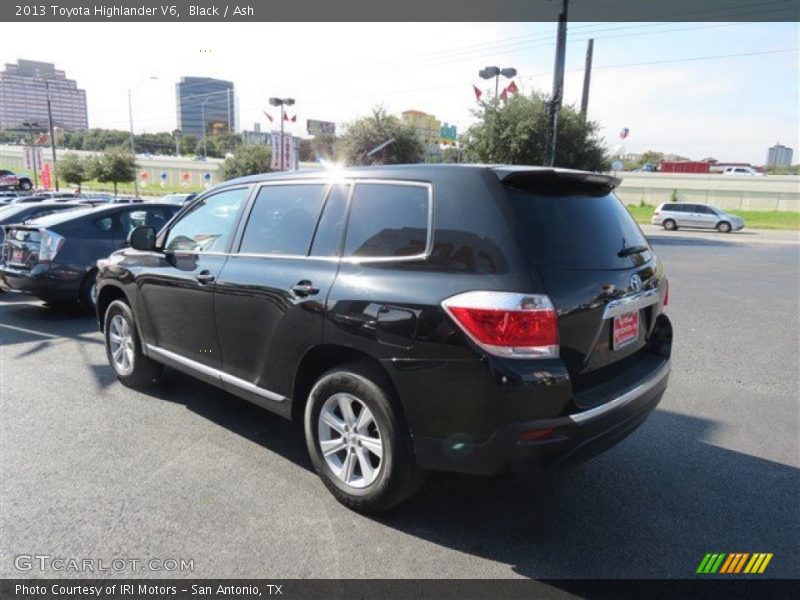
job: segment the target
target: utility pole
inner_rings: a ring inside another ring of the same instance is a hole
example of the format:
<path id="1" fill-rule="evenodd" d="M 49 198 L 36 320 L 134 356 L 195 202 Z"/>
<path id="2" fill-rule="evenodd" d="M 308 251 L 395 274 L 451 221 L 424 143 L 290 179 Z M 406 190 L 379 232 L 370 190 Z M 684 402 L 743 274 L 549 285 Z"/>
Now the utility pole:
<path id="1" fill-rule="evenodd" d="M 553 90 L 550 103 L 548 137 L 545 158 L 549 166 L 554 166 L 557 141 L 557 133 L 559 117 L 563 96 L 563 88 L 566 46 L 568 7 L 569 0 L 563 0 L 563 6 L 562 11 L 559 15 L 557 35 L 557 42 L 554 73 Z"/>
<path id="2" fill-rule="evenodd" d="M 44 79 L 44 84 L 46 89 L 47 99 L 47 106 L 49 129 L 51 151 L 53 167 L 54 185 L 56 191 L 59 191 L 59 183 L 57 165 L 57 159 L 55 141 L 54 127 L 52 115 L 51 100 L 49 85 L 48 81 Z"/>
<path id="3" fill-rule="evenodd" d="M 586 120 L 587 116 L 590 85 L 593 53 L 593 46 L 594 40 L 589 38 L 587 45 L 583 87 L 580 112 L 584 120 Z"/>

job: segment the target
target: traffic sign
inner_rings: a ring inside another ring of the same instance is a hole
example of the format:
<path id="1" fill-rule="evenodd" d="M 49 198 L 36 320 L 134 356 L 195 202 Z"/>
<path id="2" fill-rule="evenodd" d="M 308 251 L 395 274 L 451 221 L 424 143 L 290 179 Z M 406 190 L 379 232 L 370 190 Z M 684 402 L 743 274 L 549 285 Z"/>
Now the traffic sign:
<path id="1" fill-rule="evenodd" d="M 322 134 L 331 135 L 335 135 L 335 129 L 336 127 L 334 122 L 331 122 L 309 119 L 307 121 L 307 130 L 310 135 L 317 135 Z"/>

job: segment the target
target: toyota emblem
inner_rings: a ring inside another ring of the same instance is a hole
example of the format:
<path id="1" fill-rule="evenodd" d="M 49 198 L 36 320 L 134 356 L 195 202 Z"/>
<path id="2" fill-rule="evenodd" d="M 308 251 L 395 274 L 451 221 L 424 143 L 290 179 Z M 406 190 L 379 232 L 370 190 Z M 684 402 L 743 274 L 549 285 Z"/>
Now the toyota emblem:
<path id="1" fill-rule="evenodd" d="M 630 285 L 634 292 L 640 291 L 642 287 L 642 282 L 641 277 L 637 274 L 633 274 L 630 279 Z"/>

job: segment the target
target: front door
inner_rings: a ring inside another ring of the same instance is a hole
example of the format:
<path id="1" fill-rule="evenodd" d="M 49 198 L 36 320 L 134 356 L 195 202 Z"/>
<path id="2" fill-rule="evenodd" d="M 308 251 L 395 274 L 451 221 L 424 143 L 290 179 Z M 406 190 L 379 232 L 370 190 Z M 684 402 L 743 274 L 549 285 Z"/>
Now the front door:
<path id="1" fill-rule="evenodd" d="M 221 191 L 204 198 L 170 227 L 164 242 L 163 253 L 153 253 L 153 260 L 144 262 L 138 278 L 140 309 L 145 316 L 141 324 L 144 340 L 151 352 L 173 363 L 182 361 L 194 367 L 198 364 L 218 370 L 222 363 L 214 319 L 214 295 L 217 279 L 226 261 L 230 242 L 250 187 L 241 187 Z"/>

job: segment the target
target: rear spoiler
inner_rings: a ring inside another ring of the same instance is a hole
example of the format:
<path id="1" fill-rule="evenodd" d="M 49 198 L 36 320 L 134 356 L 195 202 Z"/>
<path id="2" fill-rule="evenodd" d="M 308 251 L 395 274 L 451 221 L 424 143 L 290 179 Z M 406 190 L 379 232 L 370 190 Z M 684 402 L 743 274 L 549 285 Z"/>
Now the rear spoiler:
<path id="1" fill-rule="evenodd" d="M 613 176 L 593 172 L 543 167 L 509 167 L 495 167 L 491 169 L 502 183 L 513 187 L 526 188 L 533 186 L 549 187 L 563 185 L 568 186 L 572 184 L 585 189 L 591 188 L 599 192 L 609 193 L 621 183 L 621 179 Z"/>

